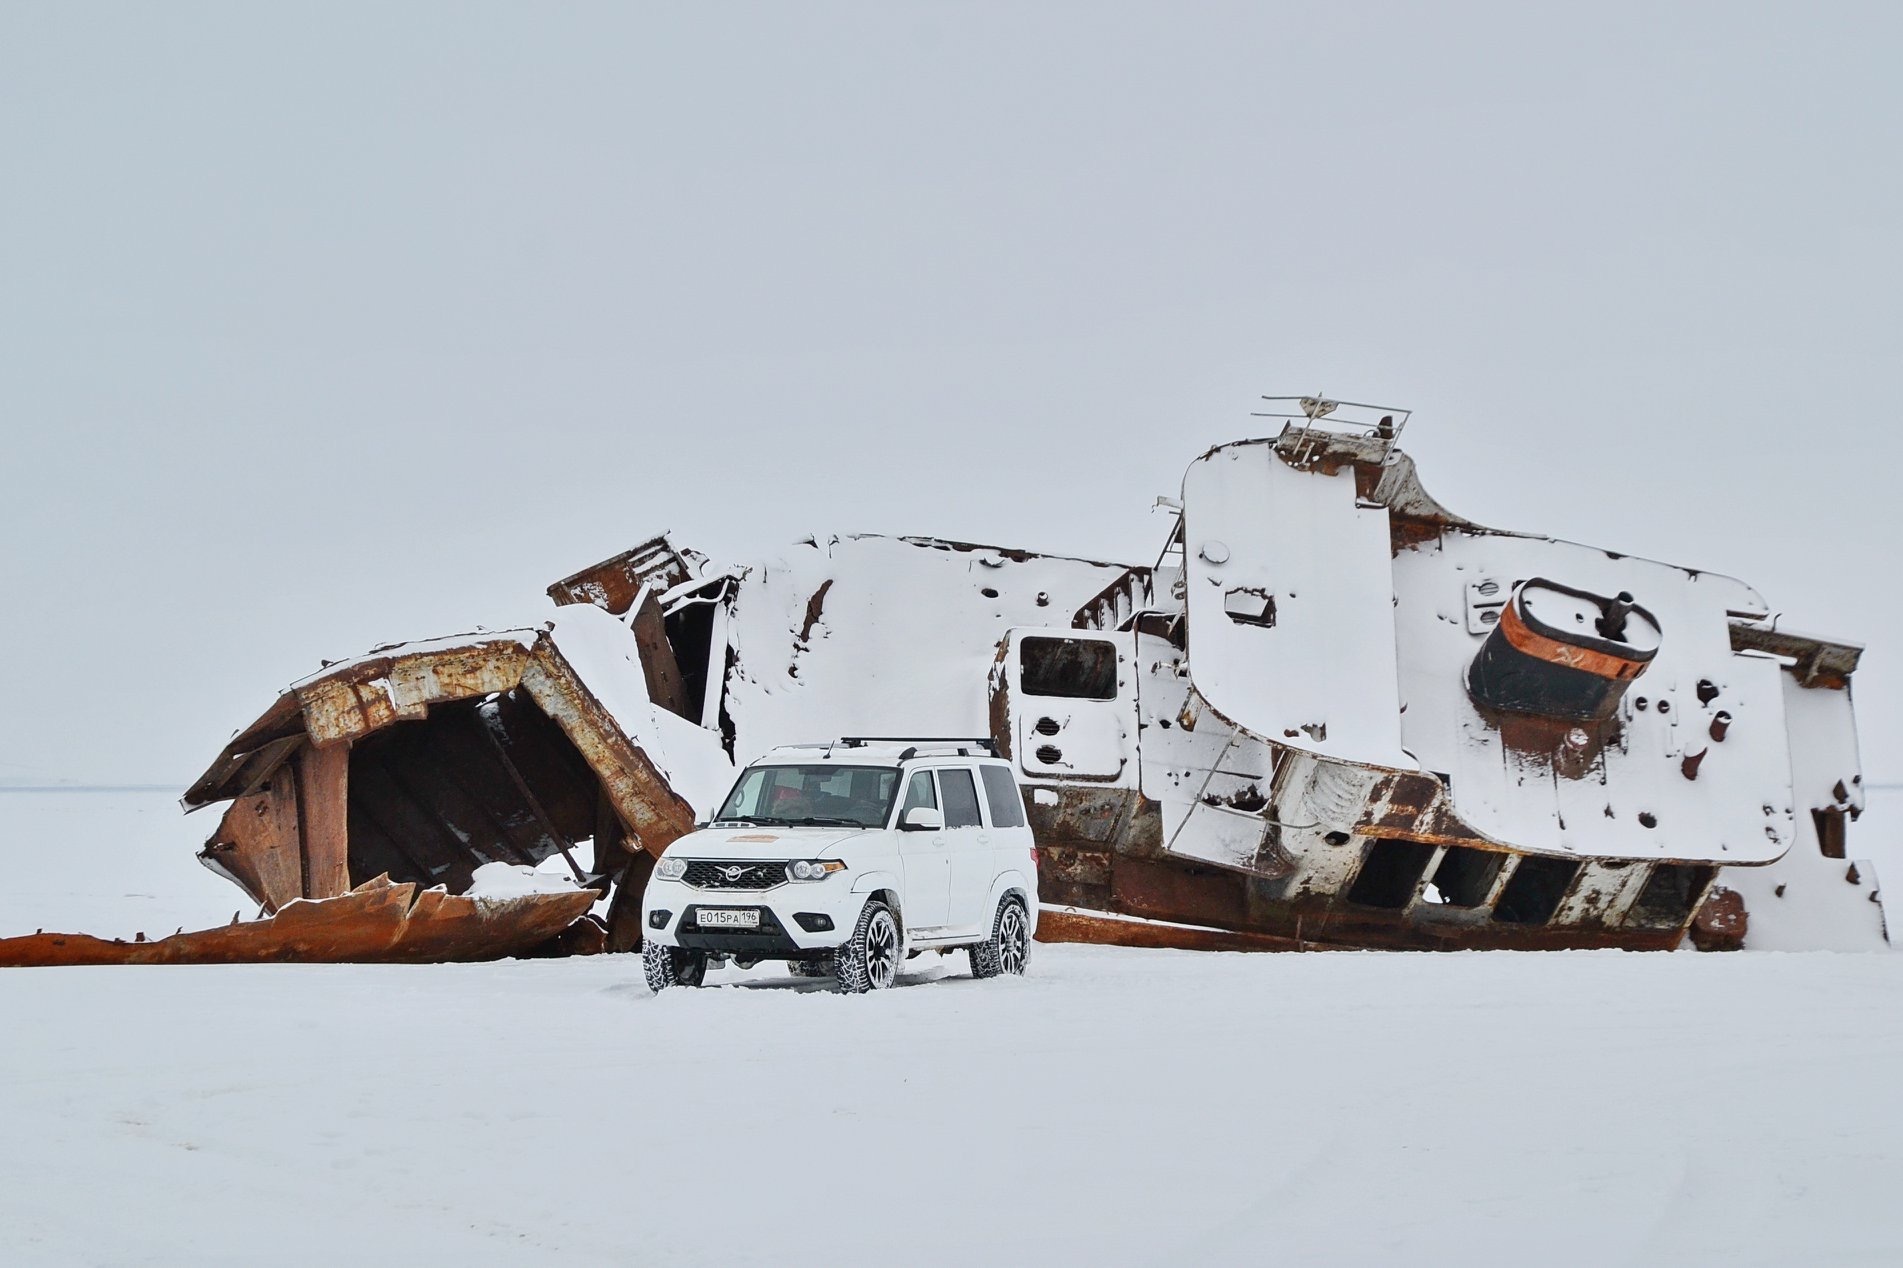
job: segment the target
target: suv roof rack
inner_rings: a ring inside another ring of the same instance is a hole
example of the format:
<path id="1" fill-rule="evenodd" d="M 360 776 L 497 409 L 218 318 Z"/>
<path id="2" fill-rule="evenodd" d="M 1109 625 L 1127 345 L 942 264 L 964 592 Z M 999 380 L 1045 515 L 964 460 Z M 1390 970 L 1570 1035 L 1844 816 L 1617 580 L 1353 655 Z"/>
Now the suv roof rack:
<path id="1" fill-rule="evenodd" d="M 834 749 L 860 749 L 874 747 L 906 746 L 897 755 L 897 761 L 907 761 L 928 751 L 972 757 L 974 748 L 981 756 L 1000 757 L 997 742 L 989 737 L 876 737 L 854 736 L 831 741 L 775 745 L 771 752 L 785 752 L 803 750 L 823 751 L 823 756 L 830 758 Z"/>
<path id="2" fill-rule="evenodd" d="M 972 748 L 984 755 L 995 757 L 999 756 L 996 741 L 989 737 L 898 737 L 854 736 L 844 737 L 838 742 L 841 748 L 858 748 L 878 744 L 902 744 L 908 746 L 899 754 L 899 760 L 904 761 L 919 755 L 921 749 L 954 749 L 957 756 L 970 756 Z"/>

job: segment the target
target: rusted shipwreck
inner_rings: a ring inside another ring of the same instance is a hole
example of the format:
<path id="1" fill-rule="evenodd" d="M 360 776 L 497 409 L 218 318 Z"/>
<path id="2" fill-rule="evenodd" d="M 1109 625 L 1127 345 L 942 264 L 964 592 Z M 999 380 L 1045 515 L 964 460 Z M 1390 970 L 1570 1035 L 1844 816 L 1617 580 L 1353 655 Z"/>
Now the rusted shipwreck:
<path id="1" fill-rule="evenodd" d="M 1793 632 L 1755 590 L 1731 578 L 1470 522 L 1430 498 L 1397 443 L 1406 412 L 1289 397 L 1279 435 L 1218 446 L 1190 463 L 1154 561 L 1122 564 L 926 538 L 813 537 L 778 559 L 720 565 L 662 535 L 553 584 L 554 613 L 530 628 L 385 647 L 299 682 L 234 739 L 184 798 L 189 809 L 230 803 L 200 856 L 302 939 L 276 958 L 450 958 L 636 947 L 638 899 L 654 857 L 723 794 L 735 765 L 775 745 L 846 735 L 988 734 L 1014 763 L 1039 844 L 1045 937 L 1187 947 L 1516 948 L 1730 946 L 1874 946 L 1887 938 L 1874 873 L 1846 844 L 1863 802 L 1850 687 L 1858 646 Z M 492 864 L 564 869 L 573 879 L 487 903 L 487 926 L 464 915 L 460 939 L 431 936 L 435 915 Z M 380 950 L 311 951 L 311 927 L 359 919 L 367 891 L 415 927 Z"/>

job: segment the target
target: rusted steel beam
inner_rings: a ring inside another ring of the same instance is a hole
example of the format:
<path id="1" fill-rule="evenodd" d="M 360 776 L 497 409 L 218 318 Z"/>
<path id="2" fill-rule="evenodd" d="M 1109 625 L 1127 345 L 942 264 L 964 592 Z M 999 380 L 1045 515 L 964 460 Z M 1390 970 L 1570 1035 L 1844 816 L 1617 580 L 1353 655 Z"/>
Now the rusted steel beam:
<path id="1" fill-rule="evenodd" d="M 293 901 L 269 918 L 147 941 L 106 940 L 87 935 L 44 933 L 0 940 L 0 967 L 142 964 L 201 964 L 283 962 L 428 962 L 492 960 L 520 954 L 549 941 L 586 915 L 597 896 L 586 890 L 494 899 L 450 895 L 381 877 L 341 896 L 315 901 Z"/>
<path id="2" fill-rule="evenodd" d="M 501 765 L 539 826 L 554 843 L 569 866 L 577 883 L 586 882 L 586 875 L 573 856 L 573 845 L 554 823 L 513 760 L 502 729 L 498 710 L 492 703 L 477 709 L 482 722 L 481 730 L 488 740 Z"/>
<path id="3" fill-rule="evenodd" d="M 674 840 L 692 830 L 695 814 L 691 804 L 680 796 L 644 752 L 629 741 L 615 721 L 547 641 L 540 643 L 523 671 L 521 684 L 537 705 L 563 730 L 602 782 L 617 813 L 642 849 L 657 857 Z"/>
<path id="4" fill-rule="evenodd" d="M 283 763 L 308 742 L 308 737 L 300 732 L 266 743 L 247 757 L 238 771 L 237 777 L 241 790 L 240 797 L 254 792 L 264 785 Z"/>
<path id="5" fill-rule="evenodd" d="M 1822 639 L 1747 622 L 1734 622 L 1729 625 L 1730 644 L 1733 650 L 1757 651 L 1792 660 L 1799 679 L 1806 685 L 1841 687 L 1858 666 L 1863 648 L 1859 645 Z"/>
<path id="6" fill-rule="evenodd" d="M 301 708 L 293 693 L 285 692 L 259 718 L 228 742 L 212 766 L 185 793 L 181 802 L 187 810 L 247 793 L 269 775 L 271 767 L 255 772 L 245 769 L 260 752 L 272 744 L 287 739 L 304 743 L 305 735 Z M 277 761 L 287 756 L 289 748 L 277 752 Z"/>
<path id="7" fill-rule="evenodd" d="M 1039 916 L 1037 941 L 1051 943 L 1080 943 L 1142 948 L 1178 949 L 1204 951 L 1293 951 L 1306 948 L 1294 940 L 1270 935 L 1128 919 L 1085 911 L 1044 909 Z"/>
<path id="8" fill-rule="evenodd" d="M 516 638 L 506 637 L 451 648 L 375 657 L 293 688 L 303 710 L 306 728 L 314 745 L 322 747 L 387 727 L 395 722 L 423 718 L 431 704 L 509 691 L 519 680 L 528 654 Z"/>
<path id="9" fill-rule="evenodd" d="M 304 748 L 292 760 L 296 778 L 302 897 L 309 899 L 331 898 L 349 892 L 348 845 L 348 785 L 349 745 L 342 744 L 323 749 Z"/>
<path id="10" fill-rule="evenodd" d="M 639 649 L 641 664 L 650 700 L 656 705 L 684 718 L 690 714 L 687 686 L 672 645 L 667 637 L 664 617 L 655 593 L 651 589 L 644 592 L 635 608 L 630 626 Z"/>
<path id="11" fill-rule="evenodd" d="M 611 952 L 626 952 L 639 950 L 642 939 L 641 907 L 643 893 L 657 861 L 655 856 L 644 851 L 633 854 L 619 874 L 608 914 L 604 949 Z"/>
<path id="12" fill-rule="evenodd" d="M 592 834 L 594 853 L 594 870 L 598 873 L 613 875 L 619 873 L 627 864 L 629 860 L 642 852 L 631 850 L 626 843 L 626 829 L 616 813 L 603 788 L 597 783 L 594 789 L 595 802 Z"/>

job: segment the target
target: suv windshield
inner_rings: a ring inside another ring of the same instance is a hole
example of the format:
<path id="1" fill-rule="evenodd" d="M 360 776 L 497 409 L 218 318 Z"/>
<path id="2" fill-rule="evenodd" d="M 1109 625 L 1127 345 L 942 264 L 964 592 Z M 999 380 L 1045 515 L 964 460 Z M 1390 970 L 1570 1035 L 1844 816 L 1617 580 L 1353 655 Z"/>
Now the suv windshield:
<path id="1" fill-rule="evenodd" d="M 883 827 L 899 785 L 896 768 L 826 765 L 764 765 L 747 768 L 715 817 L 716 821 L 740 821 L 762 825 Z"/>

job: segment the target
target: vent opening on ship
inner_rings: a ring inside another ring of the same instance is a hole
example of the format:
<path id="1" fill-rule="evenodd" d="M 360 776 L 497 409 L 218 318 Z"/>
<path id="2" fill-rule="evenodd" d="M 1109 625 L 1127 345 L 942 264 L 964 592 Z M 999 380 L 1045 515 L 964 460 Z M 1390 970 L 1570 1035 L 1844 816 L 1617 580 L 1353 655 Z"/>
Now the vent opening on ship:
<path id="1" fill-rule="evenodd" d="M 1545 924 L 1554 916 L 1582 865 L 1574 860 L 1543 856 L 1523 856 L 1505 885 L 1493 913 L 1493 920 L 1501 922 L 1534 925 Z"/>
<path id="2" fill-rule="evenodd" d="M 1691 917 L 1716 872 L 1709 866 L 1678 864 L 1660 864 L 1655 867 L 1626 916 L 1626 924 L 1654 928 L 1671 928 L 1681 925 Z"/>
<path id="3" fill-rule="evenodd" d="M 1458 846 L 1448 846 L 1431 881 L 1444 905 L 1460 907 L 1478 907 L 1484 905 L 1493 888 L 1506 857 L 1503 853 Z"/>
<path id="4" fill-rule="evenodd" d="M 1348 901 L 1365 906 L 1389 909 L 1403 908 L 1410 902 L 1434 853 L 1434 847 L 1421 843 L 1388 839 L 1375 839 L 1369 846 L 1360 870 L 1347 895 Z"/>

